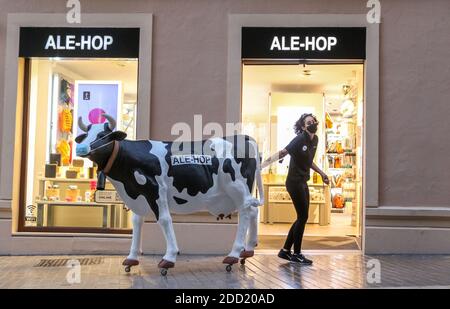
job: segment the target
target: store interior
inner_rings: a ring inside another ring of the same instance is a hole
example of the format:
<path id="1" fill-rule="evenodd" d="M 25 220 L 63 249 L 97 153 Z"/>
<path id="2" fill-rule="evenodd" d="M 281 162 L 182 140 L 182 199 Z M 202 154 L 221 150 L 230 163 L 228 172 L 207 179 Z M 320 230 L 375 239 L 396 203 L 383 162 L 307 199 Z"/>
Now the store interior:
<path id="1" fill-rule="evenodd" d="M 303 112 L 313 113 L 319 121 L 318 137 L 319 143 L 314 161 L 330 178 L 330 185 L 325 185 L 318 174 L 311 170 L 311 178 L 308 183 L 310 191 L 310 209 L 302 249 L 319 250 L 360 250 L 362 198 L 362 169 L 363 155 L 362 150 L 364 70 L 363 64 L 274 64 L 244 64 L 242 82 L 242 117 L 243 131 L 256 139 L 264 159 L 285 147 L 295 136 L 293 126 Z M 265 204 L 260 210 L 258 231 L 259 239 L 259 249 L 279 249 L 283 245 L 287 234 L 296 217 L 295 210 L 284 185 L 289 163 L 289 156 L 263 170 L 263 180 L 265 196 Z"/>
<path id="2" fill-rule="evenodd" d="M 117 121 L 117 129 L 126 132 L 130 139 L 135 139 L 136 127 L 135 121 L 137 98 L 138 59 L 86 59 L 34 58 L 26 60 L 22 58 L 19 62 L 24 70 L 24 63 L 28 61 L 29 74 L 28 97 L 26 161 L 26 184 L 23 196 L 24 227 L 39 229 L 44 231 L 59 228 L 69 228 L 77 230 L 89 229 L 93 231 L 122 230 L 131 230 L 131 214 L 120 202 L 100 203 L 94 197 L 96 182 L 96 166 L 90 160 L 76 156 L 75 151 L 76 144 L 74 138 L 81 133 L 77 123 L 78 116 L 82 115 L 84 123 L 103 123 L 107 120 L 101 115 L 105 112 L 112 115 Z M 106 189 L 114 189 L 108 182 Z"/>

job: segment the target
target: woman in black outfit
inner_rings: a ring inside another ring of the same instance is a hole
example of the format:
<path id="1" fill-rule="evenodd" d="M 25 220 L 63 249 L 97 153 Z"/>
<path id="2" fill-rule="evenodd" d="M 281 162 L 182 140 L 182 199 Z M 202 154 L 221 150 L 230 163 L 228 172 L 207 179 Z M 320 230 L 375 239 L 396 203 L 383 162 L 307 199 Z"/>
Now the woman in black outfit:
<path id="1" fill-rule="evenodd" d="M 308 219 L 309 203 L 309 189 L 307 183 L 310 177 L 310 169 L 312 169 L 321 175 L 324 183 L 329 184 L 328 176 L 318 167 L 313 162 L 314 157 L 318 143 L 318 138 L 315 134 L 317 131 L 318 123 L 316 117 L 311 114 L 303 114 L 295 124 L 294 128 L 297 135 L 286 147 L 272 156 L 262 163 L 261 168 L 264 168 L 273 162 L 281 159 L 288 154 L 291 156 L 289 166 L 288 174 L 286 180 L 286 188 L 292 200 L 298 217 L 291 227 L 284 245 L 278 254 L 279 257 L 290 261 L 308 265 L 312 265 L 312 261 L 306 258 L 301 252 L 301 245 L 306 223 Z M 294 250 L 293 255 L 290 251 L 293 244 Z"/>

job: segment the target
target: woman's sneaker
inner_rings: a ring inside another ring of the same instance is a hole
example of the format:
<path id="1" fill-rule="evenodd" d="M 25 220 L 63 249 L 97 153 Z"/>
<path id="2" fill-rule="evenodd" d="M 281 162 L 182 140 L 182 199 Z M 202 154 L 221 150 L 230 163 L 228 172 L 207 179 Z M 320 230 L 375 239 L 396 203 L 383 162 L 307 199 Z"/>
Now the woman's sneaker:
<path id="1" fill-rule="evenodd" d="M 290 261 L 292 256 L 291 251 L 288 251 L 281 249 L 278 254 L 278 257 L 286 260 Z"/>
<path id="2" fill-rule="evenodd" d="M 305 265 L 312 265 L 313 261 L 308 259 L 302 254 L 293 254 L 291 257 L 290 261 L 293 262 Z"/>

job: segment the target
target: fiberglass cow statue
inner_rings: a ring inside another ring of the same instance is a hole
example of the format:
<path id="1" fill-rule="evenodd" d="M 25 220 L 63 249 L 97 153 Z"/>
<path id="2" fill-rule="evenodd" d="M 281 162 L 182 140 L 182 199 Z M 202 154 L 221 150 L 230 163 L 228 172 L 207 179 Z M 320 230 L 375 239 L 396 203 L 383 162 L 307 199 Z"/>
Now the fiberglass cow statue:
<path id="1" fill-rule="evenodd" d="M 168 269 L 174 267 L 179 252 L 172 223 L 171 213 L 187 214 L 205 210 L 218 217 L 223 217 L 238 212 L 239 216 L 237 234 L 231 252 L 223 261 L 227 271 L 242 258 L 241 263 L 245 263 L 245 258 L 252 257 L 257 243 L 257 222 L 258 206 L 263 204 L 263 192 L 260 168 L 260 160 L 257 143 L 247 135 L 237 135 L 192 142 L 172 142 L 149 140 L 125 141 L 126 133 L 115 130 L 116 121 L 110 116 L 103 113 L 106 123 L 84 125 L 82 117 L 78 117 L 78 126 L 85 133 L 76 137 L 76 155 L 88 158 L 98 164 L 98 190 L 104 189 L 105 176 L 112 184 L 128 208 L 132 210 L 133 233 L 130 253 L 123 263 L 126 271 L 130 272 L 130 267 L 139 264 L 138 257 L 141 241 L 142 228 L 144 217 L 152 211 L 163 232 L 166 242 L 166 253 L 158 265 L 162 275 L 166 275 Z M 260 200 L 253 197 L 252 190 L 256 179 Z"/>

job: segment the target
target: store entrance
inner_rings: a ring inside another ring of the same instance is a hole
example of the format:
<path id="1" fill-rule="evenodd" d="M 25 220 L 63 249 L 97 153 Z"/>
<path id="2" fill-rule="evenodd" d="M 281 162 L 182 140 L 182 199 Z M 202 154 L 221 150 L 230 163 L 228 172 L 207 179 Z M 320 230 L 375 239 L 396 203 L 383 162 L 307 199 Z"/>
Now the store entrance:
<path id="1" fill-rule="evenodd" d="M 304 112 L 315 114 L 319 122 L 319 143 L 314 161 L 329 177 L 331 182 L 329 186 L 324 185 L 320 176 L 311 171 L 311 178 L 309 182 L 310 196 L 309 216 L 302 246 L 302 250 L 360 250 L 362 231 L 363 137 L 364 64 L 358 63 L 332 64 L 328 63 L 300 64 L 286 64 L 276 62 L 262 64 L 244 63 L 242 79 L 242 110 L 241 119 L 243 126 L 243 131 L 256 139 L 264 159 L 285 147 L 295 136 L 293 125 Z M 258 228 L 259 240 L 258 249 L 279 250 L 283 245 L 287 234 L 296 217 L 295 210 L 284 185 L 289 163 L 289 156 L 263 170 L 263 178 L 265 197 L 265 205 L 261 207 Z"/>

